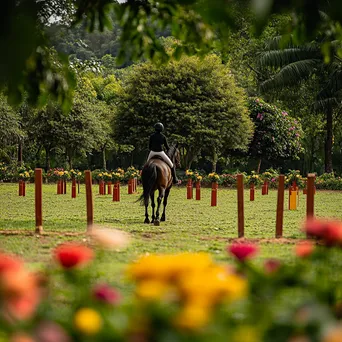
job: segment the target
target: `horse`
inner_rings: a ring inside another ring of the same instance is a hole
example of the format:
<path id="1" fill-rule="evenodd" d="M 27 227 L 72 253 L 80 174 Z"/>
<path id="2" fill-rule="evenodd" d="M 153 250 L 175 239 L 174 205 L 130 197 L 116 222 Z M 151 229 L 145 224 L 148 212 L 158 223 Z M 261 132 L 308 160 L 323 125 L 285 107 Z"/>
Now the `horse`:
<path id="1" fill-rule="evenodd" d="M 144 223 L 146 224 L 150 223 L 148 212 L 149 198 L 151 199 L 152 213 L 152 222 L 156 226 L 160 226 L 160 221 L 165 221 L 166 217 L 165 212 L 170 191 L 173 184 L 172 180 L 171 170 L 167 163 L 161 159 L 162 158 L 157 156 L 150 159 L 144 166 L 142 170 L 141 176 L 143 188 L 143 193 L 139 199 L 145 206 L 145 218 Z M 176 167 L 180 168 L 180 154 L 176 143 L 176 145 L 171 146 L 167 153 L 168 156 Z M 157 200 L 157 209 L 155 214 L 155 205 L 154 194 L 157 189 L 159 193 Z M 159 212 L 161 203 L 164 197 L 163 205 L 164 205 L 162 216 L 159 221 Z"/>

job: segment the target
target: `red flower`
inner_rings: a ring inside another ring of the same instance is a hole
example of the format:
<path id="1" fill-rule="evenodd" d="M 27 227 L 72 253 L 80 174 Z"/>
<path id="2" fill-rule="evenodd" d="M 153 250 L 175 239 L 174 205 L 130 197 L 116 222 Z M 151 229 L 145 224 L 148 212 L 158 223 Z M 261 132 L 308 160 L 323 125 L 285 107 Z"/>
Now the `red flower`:
<path id="1" fill-rule="evenodd" d="M 311 219 L 310 219 L 305 222 L 303 229 L 308 235 L 319 238 L 323 238 L 326 226 L 326 222 L 321 220 Z"/>
<path id="2" fill-rule="evenodd" d="M 279 260 L 275 259 L 269 259 L 265 261 L 264 266 L 265 273 L 270 274 L 274 273 L 275 272 L 280 268 L 281 264 L 281 262 Z"/>
<path id="3" fill-rule="evenodd" d="M 97 300 L 98 300 L 105 303 L 112 304 L 116 304 L 120 301 L 121 297 L 119 292 L 113 288 L 106 284 L 99 284 L 94 287 L 93 294 Z"/>
<path id="4" fill-rule="evenodd" d="M 250 258 L 257 253 L 258 249 L 258 247 L 257 246 L 253 244 L 249 244 L 245 243 L 241 244 L 236 243 L 228 247 L 228 252 L 236 257 L 238 260 L 243 261 Z"/>
<path id="5" fill-rule="evenodd" d="M 54 256 L 57 261 L 60 265 L 66 269 L 71 269 L 77 267 L 83 266 L 88 263 L 93 259 L 93 251 L 89 248 L 85 246 L 81 245 L 71 244 L 64 244 L 57 247 L 54 252 Z"/>
<path id="6" fill-rule="evenodd" d="M 311 219 L 306 222 L 304 226 L 304 230 L 307 234 L 312 236 L 323 240 L 326 244 L 330 246 L 335 245 L 342 245 L 342 223 L 337 221 L 319 220 Z"/>
<path id="7" fill-rule="evenodd" d="M 314 248 L 314 243 L 309 241 L 305 241 L 296 245 L 295 250 L 296 255 L 299 257 L 304 258 L 309 256 L 313 253 L 315 246 Z"/>
<path id="8" fill-rule="evenodd" d="M 16 271 L 20 269 L 23 265 L 23 262 L 19 259 L 17 257 L 4 254 L 0 253 L 0 274 L 7 271 Z"/>

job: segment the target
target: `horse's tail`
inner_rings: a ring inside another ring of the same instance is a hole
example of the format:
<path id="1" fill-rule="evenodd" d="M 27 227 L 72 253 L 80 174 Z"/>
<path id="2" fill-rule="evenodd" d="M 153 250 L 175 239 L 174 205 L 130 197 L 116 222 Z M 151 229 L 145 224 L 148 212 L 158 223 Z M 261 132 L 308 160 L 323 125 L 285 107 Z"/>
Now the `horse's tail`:
<path id="1" fill-rule="evenodd" d="M 154 163 L 150 163 L 150 164 L 143 168 L 141 176 L 142 180 L 143 189 L 143 193 L 142 194 L 136 202 L 140 201 L 142 206 L 143 205 L 148 205 L 150 195 L 156 183 L 158 174 L 157 173 L 157 167 Z"/>

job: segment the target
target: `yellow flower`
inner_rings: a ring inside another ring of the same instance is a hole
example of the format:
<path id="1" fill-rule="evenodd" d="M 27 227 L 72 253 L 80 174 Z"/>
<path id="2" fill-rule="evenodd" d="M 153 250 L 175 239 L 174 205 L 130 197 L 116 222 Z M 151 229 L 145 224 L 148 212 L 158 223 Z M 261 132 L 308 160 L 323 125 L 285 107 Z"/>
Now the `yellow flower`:
<path id="1" fill-rule="evenodd" d="M 129 266 L 127 273 L 131 278 L 139 281 L 142 280 L 154 279 L 166 281 L 173 281 L 181 275 L 198 270 L 202 270 L 206 269 L 213 264 L 211 257 L 205 253 L 181 253 L 174 255 L 170 254 L 162 255 L 149 255 L 141 257 L 137 262 Z"/>
<path id="2" fill-rule="evenodd" d="M 101 173 L 99 173 L 98 176 L 101 177 L 104 175 Z"/>
<path id="3" fill-rule="evenodd" d="M 195 330 L 204 326 L 208 323 L 210 317 L 210 313 L 208 309 L 204 307 L 193 305 L 188 305 L 183 308 L 178 316 L 176 316 L 174 323 L 176 327 L 183 329 Z"/>
<path id="4" fill-rule="evenodd" d="M 77 175 L 80 176 L 81 176 L 81 172 L 78 172 Z"/>
<path id="5" fill-rule="evenodd" d="M 102 319 L 98 312 L 93 309 L 89 308 L 83 308 L 79 310 L 75 313 L 74 320 L 74 324 L 77 329 L 81 332 L 86 335 L 94 335 L 99 332 L 102 327 Z"/>
<path id="6" fill-rule="evenodd" d="M 250 326 L 239 326 L 235 331 L 233 335 L 232 342 L 257 342 L 261 341 L 260 337 L 257 331 L 254 327 Z"/>
<path id="7" fill-rule="evenodd" d="M 164 282 L 157 280 L 146 280 L 148 281 L 143 281 L 138 284 L 136 291 L 136 295 L 140 298 L 146 300 L 157 300 L 161 298 L 167 291 L 168 289 L 168 285 Z"/>
<path id="8" fill-rule="evenodd" d="M 197 176 L 197 180 L 200 181 L 202 181 L 203 177 L 201 176 Z"/>

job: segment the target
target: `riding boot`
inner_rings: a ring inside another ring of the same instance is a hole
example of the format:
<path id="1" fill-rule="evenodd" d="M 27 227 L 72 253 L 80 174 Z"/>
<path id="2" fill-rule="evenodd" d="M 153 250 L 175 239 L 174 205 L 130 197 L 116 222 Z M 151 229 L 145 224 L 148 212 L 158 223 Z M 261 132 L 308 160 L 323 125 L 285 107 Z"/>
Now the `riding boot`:
<path id="1" fill-rule="evenodd" d="M 171 171 L 173 179 L 173 183 L 176 184 L 178 183 L 178 180 L 176 174 L 176 170 L 174 166 L 172 169 L 171 167 Z"/>

